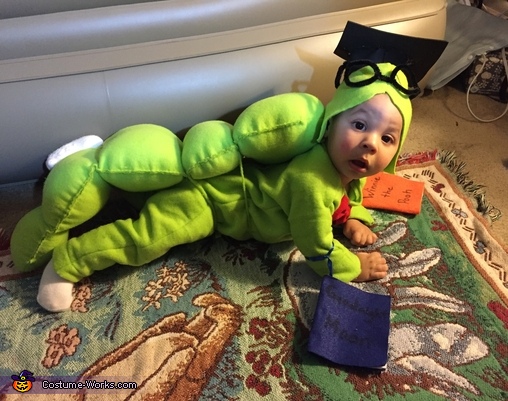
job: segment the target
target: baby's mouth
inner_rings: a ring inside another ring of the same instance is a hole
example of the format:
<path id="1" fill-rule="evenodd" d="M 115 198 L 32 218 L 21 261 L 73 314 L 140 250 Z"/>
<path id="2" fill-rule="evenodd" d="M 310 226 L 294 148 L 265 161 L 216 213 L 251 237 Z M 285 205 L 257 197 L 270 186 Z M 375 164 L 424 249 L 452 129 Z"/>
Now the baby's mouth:
<path id="1" fill-rule="evenodd" d="M 362 159 L 354 159 L 356 160 L 351 160 L 351 162 L 350 163 L 358 170 L 364 171 L 367 170 L 368 166 L 368 162 L 366 160 Z"/>

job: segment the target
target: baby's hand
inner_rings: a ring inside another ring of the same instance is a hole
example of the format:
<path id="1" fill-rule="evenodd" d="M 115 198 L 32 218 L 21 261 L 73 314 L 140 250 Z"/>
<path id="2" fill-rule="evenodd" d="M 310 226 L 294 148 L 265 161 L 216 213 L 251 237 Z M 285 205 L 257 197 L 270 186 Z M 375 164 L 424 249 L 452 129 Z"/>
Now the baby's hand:
<path id="1" fill-rule="evenodd" d="M 378 252 L 368 253 L 363 252 L 355 254 L 359 257 L 361 264 L 361 272 L 359 276 L 353 281 L 358 282 L 377 280 L 386 277 L 388 270 L 388 265 L 385 258 Z"/>
<path id="2" fill-rule="evenodd" d="M 343 229 L 343 234 L 350 240 L 353 245 L 358 246 L 363 246 L 370 245 L 375 243 L 378 237 L 364 224 L 360 221 L 355 219 L 348 219 L 345 223 Z"/>

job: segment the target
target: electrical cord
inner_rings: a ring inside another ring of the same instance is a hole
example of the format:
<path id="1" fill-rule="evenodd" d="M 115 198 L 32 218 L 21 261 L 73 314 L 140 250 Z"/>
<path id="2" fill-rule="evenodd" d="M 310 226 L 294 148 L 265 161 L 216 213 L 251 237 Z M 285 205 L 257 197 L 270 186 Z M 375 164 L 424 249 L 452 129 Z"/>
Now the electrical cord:
<path id="1" fill-rule="evenodd" d="M 483 70 L 488 59 L 485 53 L 481 57 L 482 62 L 482 66 L 478 72 L 474 77 L 468 87 L 466 94 L 466 101 L 468 109 L 472 116 L 481 122 L 487 122 L 485 123 L 496 121 L 503 117 L 508 111 L 508 102 L 505 109 L 503 113 L 499 116 L 492 119 L 483 119 L 477 116 L 472 110 L 470 105 L 469 96 L 472 88 L 477 79 L 483 71 Z M 505 49 L 504 47 L 501 51 L 501 56 L 504 67 L 505 72 L 507 81 L 508 81 L 508 66 Z"/>

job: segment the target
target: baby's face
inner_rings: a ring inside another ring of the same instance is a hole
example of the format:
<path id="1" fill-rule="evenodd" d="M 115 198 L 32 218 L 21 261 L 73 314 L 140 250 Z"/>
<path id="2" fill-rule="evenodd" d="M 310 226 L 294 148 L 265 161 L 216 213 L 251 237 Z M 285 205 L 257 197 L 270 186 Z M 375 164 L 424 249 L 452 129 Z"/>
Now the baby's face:
<path id="1" fill-rule="evenodd" d="M 380 94 L 361 104 L 340 114 L 336 117 L 331 125 L 327 141 L 328 153 L 335 167 L 341 176 L 343 184 L 347 185 L 350 181 L 379 173 L 385 169 L 396 154 L 399 147 L 401 134 L 403 127 L 403 120 L 401 114 L 386 94 Z"/>

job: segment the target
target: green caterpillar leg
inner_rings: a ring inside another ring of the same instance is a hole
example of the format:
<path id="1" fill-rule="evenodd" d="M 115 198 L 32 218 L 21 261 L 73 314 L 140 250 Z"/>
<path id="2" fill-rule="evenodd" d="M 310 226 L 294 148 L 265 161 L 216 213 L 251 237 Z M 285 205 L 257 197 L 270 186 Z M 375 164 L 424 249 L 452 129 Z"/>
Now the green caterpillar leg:
<path id="1" fill-rule="evenodd" d="M 97 228 L 58 246 L 54 251 L 53 256 L 54 269 L 60 277 L 71 282 L 76 282 L 98 270 L 102 270 L 116 263 L 137 266 L 147 263 L 161 256 L 174 246 L 195 241 L 211 235 L 214 229 L 214 221 L 212 211 L 201 191 L 189 181 L 185 180 L 178 185 L 170 189 L 157 192 L 148 199 L 137 220 L 130 219 L 117 221 Z"/>
<path id="2" fill-rule="evenodd" d="M 11 239 L 11 252 L 14 263 L 18 270 L 24 272 L 33 270 L 43 266 L 50 260 L 53 249 L 67 240 L 69 230 L 86 221 L 98 213 L 108 200 L 110 192 L 110 185 L 104 181 L 96 171 L 95 149 L 87 149 L 71 155 L 59 162 L 49 174 L 44 186 L 42 205 L 28 213 L 18 222 Z"/>

